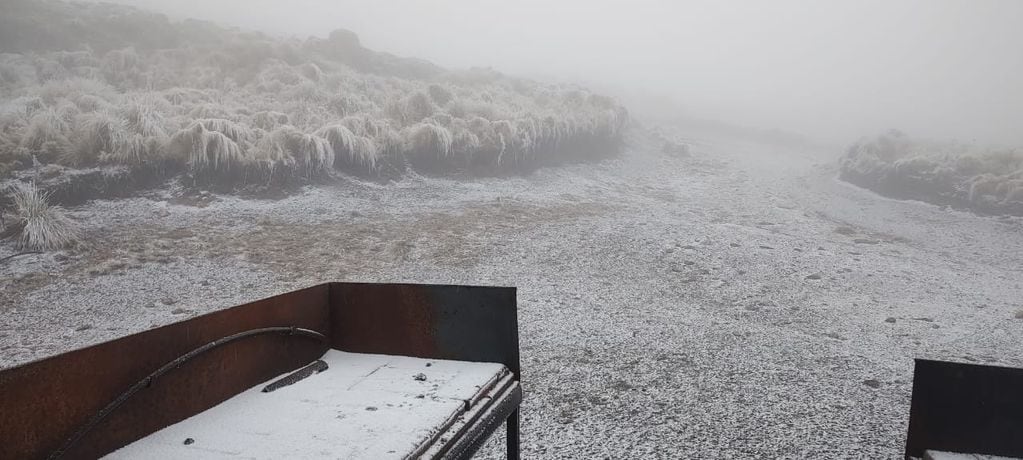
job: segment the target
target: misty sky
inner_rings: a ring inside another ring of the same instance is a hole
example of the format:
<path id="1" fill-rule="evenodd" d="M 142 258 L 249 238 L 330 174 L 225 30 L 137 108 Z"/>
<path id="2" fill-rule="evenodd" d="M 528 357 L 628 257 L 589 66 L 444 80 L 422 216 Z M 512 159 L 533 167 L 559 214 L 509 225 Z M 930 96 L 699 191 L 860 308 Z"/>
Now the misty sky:
<path id="1" fill-rule="evenodd" d="M 449 67 L 489 66 L 516 75 L 582 82 L 604 90 L 676 101 L 688 116 L 718 119 L 751 126 L 786 129 L 829 140 L 844 142 L 894 126 L 917 136 L 1023 144 L 1023 0 L 826 1 L 796 0 L 747 1 L 463 0 L 117 0 L 178 16 L 188 16 L 280 34 L 322 35 L 339 26 L 357 32 L 367 47 L 405 56 L 421 57 Z"/>

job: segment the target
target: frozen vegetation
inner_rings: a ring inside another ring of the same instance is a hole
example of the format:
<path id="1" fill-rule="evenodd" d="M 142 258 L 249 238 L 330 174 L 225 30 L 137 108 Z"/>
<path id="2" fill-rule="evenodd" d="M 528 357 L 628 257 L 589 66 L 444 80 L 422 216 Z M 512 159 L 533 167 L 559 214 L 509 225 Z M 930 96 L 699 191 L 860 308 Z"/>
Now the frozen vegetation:
<path id="1" fill-rule="evenodd" d="M 951 142 L 930 142 L 911 139 L 901 132 L 893 130 L 869 140 L 860 141 L 849 148 L 841 163 L 841 177 L 845 180 L 894 198 L 912 199 L 988 213 L 1023 215 L 1023 149 L 981 149 L 970 145 Z"/>
<path id="2" fill-rule="evenodd" d="M 359 175 L 395 175 L 411 167 L 435 171 L 503 172 L 568 160 L 584 160 L 615 152 L 628 116 L 624 108 L 609 98 L 576 87 L 552 85 L 508 77 L 486 69 L 448 71 L 422 61 L 400 58 L 363 49 L 354 33 L 339 29 L 325 38 L 277 38 L 196 21 L 170 22 L 166 17 L 126 7 L 41 1 L 11 0 L 0 23 L 0 178 L 23 177 L 45 166 L 52 175 L 57 167 L 84 168 L 113 165 L 131 169 L 131 174 L 161 178 L 181 174 L 188 184 L 224 185 L 271 184 L 304 180 L 340 171 Z"/>

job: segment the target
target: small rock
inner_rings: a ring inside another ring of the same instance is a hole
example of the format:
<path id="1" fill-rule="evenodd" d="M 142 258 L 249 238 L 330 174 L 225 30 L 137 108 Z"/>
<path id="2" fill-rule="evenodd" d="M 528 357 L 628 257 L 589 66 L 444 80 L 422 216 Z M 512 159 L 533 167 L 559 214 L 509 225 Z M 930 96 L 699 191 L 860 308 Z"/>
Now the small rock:
<path id="1" fill-rule="evenodd" d="M 733 243 L 735 242 L 729 244 L 731 245 L 729 246 L 734 247 L 738 247 L 742 246 L 738 243 Z"/>
<path id="2" fill-rule="evenodd" d="M 194 444 L 195 440 L 192 438 L 186 438 L 183 442 L 184 445 L 189 445 Z"/>
<path id="3" fill-rule="evenodd" d="M 894 317 L 887 317 L 885 320 L 886 323 L 896 323 L 897 319 Z"/>
<path id="4" fill-rule="evenodd" d="M 75 329 L 75 331 L 83 331 L 88 330 L 93 328 L 94 327 L 90 324 L 83 324 Z"/>
<path id="5" fill-rule="evenodd" d="M 427 380 L 427 376 L 423 373 L 419 373 L 413 376 L 414 381 L 415 380 L 418 381 L 425 381 Z"/>
<path id="6" fill-rule="evenodd" d="M 822 279 L 822 275 L 819 273 L 815 273 L 806 276 L 805 279 L 810 280 L 818 280 Z"/>
<path id="7" fill-rule="evenodd" d="M 364 409 L 367 411 L 377 411 L 378 409 L 377 407 L 373 406 L 369 406 Z"/>
<path id="8" fill-rule="evenodd" d="M 176 304 L 178 302 L 176 299 L 170 298 L 165 298 L 160 301 L 165 305 L 169 305 L 168 306 Z"/>
<path id="9" fill-rule="evenodd" d="M 687 260 L 683 261 L 683 264 L 687 266 L 690 266 L 695 264 L 695 262 Z"/>
<path id="10" fill-rule="evenodd" d="M 177 308 L 171 311 L 171 313 L 177 315 L 182 314 L 186 314 L 191 312 L 190 310 L 182 308 Z"/>
<path id="11" fill-rule="evenodd" d="M 772 250 L 775 248 L 767 245 L 759 245 L 759 248 L 762 249 L 768 250 Z"/>
<path id="12" fill-rule="evenodd" d="M 869 239 L 863 238 L 858 238 L 853 241 L 856 244 L 863 244 L 876 245 L 880 243 L 878 240 Z"/>
<path id="13" fill-rule="evenodd" d="M 875 379 L 868 379 L 861 382 L 865 385 L 872 388 L 876 389 L 881 387 L 882 383 L 879 381 Z"/>

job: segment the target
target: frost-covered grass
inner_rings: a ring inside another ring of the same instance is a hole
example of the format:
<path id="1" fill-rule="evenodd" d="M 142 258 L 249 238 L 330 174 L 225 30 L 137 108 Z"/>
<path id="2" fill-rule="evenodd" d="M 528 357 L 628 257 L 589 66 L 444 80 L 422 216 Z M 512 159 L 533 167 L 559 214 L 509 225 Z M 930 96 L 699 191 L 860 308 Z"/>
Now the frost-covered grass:
<path id="1" fill-rule="evenodd" d="M 363 49 L 353 34 L 339 30 L 327 38 L 279 39 L 192 21 L 173 23 L 160 16 L 111 5 L 67 4 L 50 0 L 32 3 L 18 0 L 3 24 L 17 53 L 0 54 L 0 175 L 31 167 L 33 160 L 79 167 L 116 163 L 141 168 L 156 166 L 190 174 L 197 179 L 263 181 L 279 177 L 307 177 L 337 170 L 370 174 L 387 164 L 431 165 L 441 169 L 477 168 L 495 171 L 556 161 L 565 156 L 586 160 L 612 151 L 619 142 L 627 119 L 626 110 L 613 100 L 576 87 L 541 83 L 508 77 L 489 70 L 447 71 L 420 61 L 397 58 Z M 85 43 L 74 45 L 58 26 L 63 19 L 96 34 L 82 34 Z M 160 37 L 144 40 L 137 35 L 149 25 Z M 53 18 L 50 25 L 27 23 L 34 15 Z"/>
<path id="2" fill-rule="evenodd" d="M 46 194 L 32 185 L 16 185 L 10 191 L 10 196 L 13 203 L 13 221 L 12 226 L 17 230 L 19 241 L 22 247 L 33 250 L 50 250 L 63 248 L 76 243 L 79 239 L 78 225 L 65 214 L 62 208 L 48 204 Z"/>
<path id="3" fill-rule="evenodd" d="M 842 160 L 841 173 L 843 179 L 892 197 L 913 199 L 989 212 L 1023 215 L 1023 149 L 984 149 L 957 143 L 942 143 L 914 140 L 897 131 L 891 131 L 873 139 L 862 141 L 850 147 Z"/>

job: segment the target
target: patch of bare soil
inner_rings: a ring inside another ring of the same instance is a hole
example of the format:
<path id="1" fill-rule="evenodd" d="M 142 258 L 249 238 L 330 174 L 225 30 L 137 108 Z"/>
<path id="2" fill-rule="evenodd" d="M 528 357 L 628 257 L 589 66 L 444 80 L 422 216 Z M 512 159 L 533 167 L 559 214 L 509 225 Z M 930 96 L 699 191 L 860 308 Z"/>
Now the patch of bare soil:
<path id="1" fill-rule="evenodd" d="M 210 255 L 217 257 L 243 256 L 247 261 L 271 268 L 283 276 L 298 278 L 318 273 L 335 273 L 338 278 L 400 265 L 419 259 L 426 259 L 435 265 L 468 268 L 478 264 L 487 247 L 498 244 L 503 234 L 525 231 L 541 224 L 560 222 L 601 214 L 612 208 L 609 204 L 585 203 L 544 207 L 523 203 L 497 201 L 489 203 L 474 204 L 456 212 L 432 212 L 410 217 L 369 216 L 356 222 L 336 221 L 307 225 L 269 218 L 259 223 L 258 227 L 240 235 L 222 234 L 208 240 Z"/>

